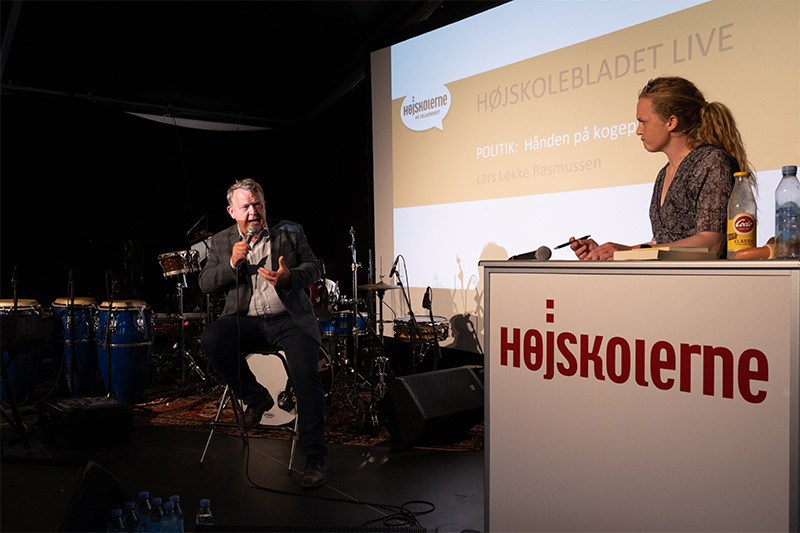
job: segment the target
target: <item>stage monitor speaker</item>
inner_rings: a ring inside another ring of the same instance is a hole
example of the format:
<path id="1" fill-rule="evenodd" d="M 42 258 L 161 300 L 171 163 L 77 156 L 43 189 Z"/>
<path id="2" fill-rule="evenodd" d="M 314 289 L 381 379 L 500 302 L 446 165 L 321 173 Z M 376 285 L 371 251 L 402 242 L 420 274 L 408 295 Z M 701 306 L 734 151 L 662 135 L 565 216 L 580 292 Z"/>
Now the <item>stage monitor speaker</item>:
<path id="1" fill-rule="evenodd" d="M 83 462 L 64 460 L 17 457 L 5 455 L 2 464 L 2 511 L 0 515 L 0 531 L 97 532 L 106 532 L 111 509 L 121 506 L 132 498 L 125 488 L 108 470 L 93 461 Z"/>
<path id="2" fill-rule="evenodd" d="M 459 367 L 406 376 L 397 377 L 389 383 L 387 396 L 384 407 L 384 413 L 394 440 L 403 446 L 463 436 L 474 426 L 483 420 L 484 395 L 482 382 L 471 368 Z"/>

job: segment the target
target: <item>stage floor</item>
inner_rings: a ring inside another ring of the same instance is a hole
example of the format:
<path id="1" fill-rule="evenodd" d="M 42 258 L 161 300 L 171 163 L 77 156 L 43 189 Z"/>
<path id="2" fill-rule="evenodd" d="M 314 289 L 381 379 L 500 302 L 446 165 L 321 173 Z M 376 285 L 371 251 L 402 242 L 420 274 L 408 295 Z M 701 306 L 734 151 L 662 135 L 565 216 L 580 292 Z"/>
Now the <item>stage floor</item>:
<path id="1" fill-rule="evenodd" d="M 112 485 L 120 486 L 134 498 L 142 489 L 165 499 L 178 493 L 187 518 L 186 531 L 195 531 L 194 519 L 200 498 L 209 498 L 216 521 L 214 530 L 285 531 L 377 531 L 381 527 L 405 524 L 394 517 L 401 505 L 414 514 L 420 531 L 459 532 L 484 530 L 484 452 L 475 451 L 332 444 L 328 461 L 328 484 L 315 490 L 300 489 L 300 472 L 288 473 L 291 440 L 252 437 L 245 445 L 240 437 L 216 432 L 203 465 L 199 464 L 208 432 L 135 424 L 130 439 L 116 443 L 69 449 L 52 442 L 37 423 L 35 405 L 22 408 L 32 452 L 27 453 L 17 434 L 4 422 L 2 426 L 2 514 L 0 528 L 4 531 L 58 531 L 65 517 L 90 497 L 99 502 Z M 93 461 L 101 468 L 85 473 L 86 462 Z M 304 457 L 297 455 L 294 467 L 302 470 Z"/>

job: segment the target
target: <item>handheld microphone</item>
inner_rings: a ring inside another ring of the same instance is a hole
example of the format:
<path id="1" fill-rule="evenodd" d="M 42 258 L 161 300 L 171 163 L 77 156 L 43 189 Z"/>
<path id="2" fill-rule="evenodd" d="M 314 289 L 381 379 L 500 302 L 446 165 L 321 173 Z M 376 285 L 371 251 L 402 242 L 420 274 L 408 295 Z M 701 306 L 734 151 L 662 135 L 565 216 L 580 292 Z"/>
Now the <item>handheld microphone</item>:
<path id="1" fill-rule="evenodd" d="M 537 250 L 521 254 L 516 255 L 509 258 L 510 261 L 520 260 L 524 260 L 545 261 L 549 260 L 552 254 L 551 249 L 546 246 L 540 246 Z"/>
<path id="2" fill-rule="evenodd" d="M 256 234 L 258 230 L 258 227 L 254 224 L 249 226 L 248 226 L 246 235 L 245 240 L 248 245 L 252 244 L 251 241 Z"/>
<path id="3" fill-rule="evenodd" d="M 397 266 L 398 262 L 400 256 L 398 255 L 395 259 L 389 274 L 389 278 L 393 278 L 397 270 Z"/>

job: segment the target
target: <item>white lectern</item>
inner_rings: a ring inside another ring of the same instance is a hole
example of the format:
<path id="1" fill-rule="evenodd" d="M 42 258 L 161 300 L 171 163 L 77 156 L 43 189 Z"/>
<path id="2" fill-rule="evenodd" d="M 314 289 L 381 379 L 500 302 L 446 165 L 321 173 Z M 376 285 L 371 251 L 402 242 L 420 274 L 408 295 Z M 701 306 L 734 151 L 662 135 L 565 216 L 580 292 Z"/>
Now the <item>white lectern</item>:
<path id="1" fill-rule="evenodd" d="M 796 531 L 798 527 L 798 483 L 800 316 L 800 265 L 797 261 L 609 262 L 542 262 L 482 261 L 485 291 L 486 401 L 486 531 Z"/>

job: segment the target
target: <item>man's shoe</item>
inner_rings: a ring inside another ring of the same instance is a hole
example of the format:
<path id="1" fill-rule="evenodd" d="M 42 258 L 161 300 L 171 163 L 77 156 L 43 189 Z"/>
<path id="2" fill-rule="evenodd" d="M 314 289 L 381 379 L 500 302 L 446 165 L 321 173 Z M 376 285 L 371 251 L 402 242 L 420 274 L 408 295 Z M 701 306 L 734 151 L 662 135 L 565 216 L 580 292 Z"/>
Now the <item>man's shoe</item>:
<path id="1" fill-rule="evenodd" d="M 264 400 L 248 406 L 242 417 L 239 421 L 239 429 L 242 431 L 249 431 L 258 425 L 261 421 L 263 414 L 271 409 L 274 405 L 274 401 L 268 391 Z"/>
<path id="2" fill-rule="evenodd" d="M 324 457 L 319 455 L 309 455 L 303 471 L 303 476 L 301 482 L 301 486 L 304 488 L 314 488 L 322 486 L 326 483 L 326 479 Z"/>

